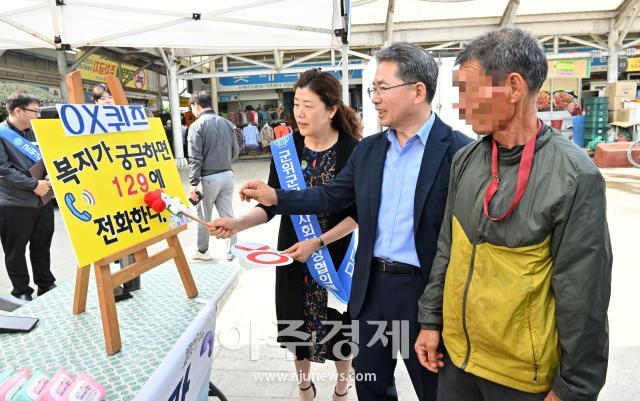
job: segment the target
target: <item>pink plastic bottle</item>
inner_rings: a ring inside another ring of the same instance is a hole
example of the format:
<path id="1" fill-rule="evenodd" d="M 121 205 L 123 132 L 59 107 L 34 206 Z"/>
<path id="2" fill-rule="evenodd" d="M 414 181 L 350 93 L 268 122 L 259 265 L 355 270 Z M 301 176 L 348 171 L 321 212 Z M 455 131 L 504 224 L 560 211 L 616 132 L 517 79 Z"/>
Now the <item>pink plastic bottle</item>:
<path id="1" fill-rule="evenodd" d="M 20 370 L 3 383 L 0 387 L 0 401 L 10 401 L 11 399 L 21 388 L 28 380 L 30 376 L 29 370 L 25 368 Z"/>
<path id="2" fill-rule="evenodd" d="M 106 392 L 103 386 L 93 379 L 90 375 L 84 373 L 77 376 L 71 387 L 62 400 L 63 401 L 103 401 L 105 398 Z"/>
<path id="3" fill-rule="evenodd" d="M 51 380 L 44 389 L 43 391 L 35 401 L 61 401 L 70 388 L 73 381 L 73 377 L 67 371 L 62 368 L 60 368 L 51 379 Z"/>

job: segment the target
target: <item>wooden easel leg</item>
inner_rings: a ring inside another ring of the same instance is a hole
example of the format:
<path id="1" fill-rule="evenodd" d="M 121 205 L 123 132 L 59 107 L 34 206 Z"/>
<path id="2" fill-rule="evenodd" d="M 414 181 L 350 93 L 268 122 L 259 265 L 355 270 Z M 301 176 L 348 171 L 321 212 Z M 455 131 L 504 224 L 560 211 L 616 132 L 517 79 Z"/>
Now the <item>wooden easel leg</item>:
<path id="1" fill-rule="evenodd" d="M 112 355 L 118 352 L 122 347 L 118 320 L 114 294 L 113 290 L 113 286 L 109 264 L 95 266 L 96 281 L 104 336 L 107 354 Z"/>
<path id="2" fill-rule="evenodd" d="M 145 248 L 141 250 L 134 253 L 136 263 L 143 260 L 148 259 L 148 250 Z"/>
<path id="3" fill-rule="evenodd" d="M 173 235 L 167 239 L 169 246 L 174 248 L 176 252 L 175 263 L 187 294 L 188 298 L 193 298 L 198 295 L 198 291 L 196 286 L 187 261 L 177 235 Z"/>
<path id="4" fill-rule="evenodd" d="M 74 297 L 73 312 L 74 316 L 85 312 L 87 298 L 90 269 L 91 265 L 87 265 L 89 266 L 77 267 L 76 281 Z"/>

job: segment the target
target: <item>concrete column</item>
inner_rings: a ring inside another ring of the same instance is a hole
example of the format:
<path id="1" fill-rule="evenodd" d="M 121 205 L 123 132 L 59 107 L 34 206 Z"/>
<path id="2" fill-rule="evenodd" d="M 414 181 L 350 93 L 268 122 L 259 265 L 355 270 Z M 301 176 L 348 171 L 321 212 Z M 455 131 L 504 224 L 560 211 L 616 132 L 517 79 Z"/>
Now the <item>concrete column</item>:
<path id="1" fill-rule="evenodd" d="M 211 94 L 212 102 L 212 107 L 215 113 L 219 113 L 218 102 L 217 79 L 216 77 L 212 77 L 211 79 L 210 77 Z M 214 60 L 209 63 L 209 71 L 212 72 L 216 72 L 216 64 L 215 60 Z"/>
<path id="2" fill-rule="evenodd" d="M 610 31 L 608 35 L 608 45 L 609 49 L 608 64 L 607 81 L 610 83 L 617 82 L 618 78 L 618 47 L 616 43 L 619 37 L 619 32 L 615 26 L 615 22 L 612 18 Z"/>
<path id="3" fill-rule="evenodd" d="M 348 53 L 349 45 L 342 43 L 342 80 L 343 92 L 342 90 L 344 104 L 348 106 L 350 104 L 349 87 L 349 72 L 348 68 L 349 62 Z"/>
<path id="4" fill-rule="evenodd" d="M 161 75 L 160 71 L 156 71 L 154 72 L 157 90 L 156 95 L 156 106 L 158 113 L 161 113 L 162 111 L 163 98 L 162 93 L 162 86 Z"/>
<path id="5" fill-rule="evenodd" d="M 62 97 L 65 103 L 68 102 L 68 91 L 66 83 L 66 79 L 67 71 L 68 67 L 66 57 L 66 53 L 62 50 L 57 50 L 57 60 L 58 70 L 61 78 L 60 82 L 61 92 Z"/>
<path id="6" fill-rule="evenodd" d="M 182 132 L 181 131 L 180 110 L 178 84 L 177 79 L 177 72 L 178 66 L 173 58 L 169 60 L 168 77 L 169 100 L 173 134 L 173 142 L 175 150 L 175 158 L 178 166 L 186 166 L 186 160 L 184 157 Z"/>

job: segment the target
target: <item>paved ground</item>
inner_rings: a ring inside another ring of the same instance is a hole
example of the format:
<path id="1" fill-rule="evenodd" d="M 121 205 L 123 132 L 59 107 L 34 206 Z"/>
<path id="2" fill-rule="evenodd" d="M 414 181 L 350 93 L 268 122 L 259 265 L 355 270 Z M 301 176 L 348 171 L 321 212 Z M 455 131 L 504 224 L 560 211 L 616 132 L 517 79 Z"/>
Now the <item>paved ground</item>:
<path id="1" fill-rule="evenodd" d="M 274 400 L 295 400 L 297 395 L 292 361 L 285 351 L 275 345 L 274 273 L 270 270 L 250 270 L 242 273 L 239 282 L 222 311 L 217 322 L 218 339 L 212 379 L 231 401 Z M 606 385 L 599 400 L 612 401 L 627 401 L 640 400 L 640 326 L 637 309 L 640 304 L 640 272 L 637 248 L 640 244 L 639 224 L 640 220 L 640 169 L 603 169 L 607 180 L 608 216 L 615 258 L 611 304 L 609 310 L 611 338 L 610 366 Z M 52 248 L 53 271 L 60 282 L 74 279 L 75 262 L 60 215 L 56 213 L 56 227 Z M 255 178 L 267 179 L 268 161 L 240 161 L 234 165 L 237 189 L 248 179 Z M 278 222 L 278 217 L 266 225 L 241 233 L 240 240 L 269 243 L 275 246 Z M 313 372 L 325 375 L 325 380 L 318 376 L 318 400 L 329 400 L 334 385 L 326 377 L 334 371 L 330 363 L 313 365 Z M 404 368 L 401 363 L 397 371 L 397 383 L 400 400 L 416 400 Z M 192 252 L 195 241 L 195 226 L 180 236 L 188 255 Z M 0 293 L 9 293 L 11 288 L 5 269 L 0 269 Z M 224 242 L 213 240 L 211 252 L 218 258 L 224 257 Z M 252 205 L 244 204 L 235 196 L 234 206 L 237 214 L 246 212 Z M 354 390 L 348 399 L 357 400 Z M 0 264 L 4 257 L 0 249 Z"/>

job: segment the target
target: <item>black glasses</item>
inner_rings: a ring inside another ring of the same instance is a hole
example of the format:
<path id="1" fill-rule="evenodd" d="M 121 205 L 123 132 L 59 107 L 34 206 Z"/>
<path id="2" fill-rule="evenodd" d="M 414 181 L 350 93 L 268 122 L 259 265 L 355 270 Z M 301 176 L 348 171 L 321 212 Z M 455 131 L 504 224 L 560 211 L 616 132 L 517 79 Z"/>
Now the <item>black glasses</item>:
<path id="1" fill-rule="evenodd" d="M 387 87 L 367 88 L 367 92 L 370 98 L 372 98 L 374 94 L 379 95 L 377 96 L 382 96 L 384 92 L 391 89 L 400 87 L 410 85 L 416 84 L 418 82 L 406 82 L 408 83 L 403 83 L 395 86 Z"/>
<path id="2" fill-rule="evenodd" d="M 38 109 L 31 109 L 24 107 L 19 107 L 22 109 L 26 111 L 29 111 L 35 113 L 38 117 L 41 113 L 42 112 Z"/>

